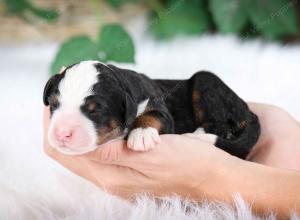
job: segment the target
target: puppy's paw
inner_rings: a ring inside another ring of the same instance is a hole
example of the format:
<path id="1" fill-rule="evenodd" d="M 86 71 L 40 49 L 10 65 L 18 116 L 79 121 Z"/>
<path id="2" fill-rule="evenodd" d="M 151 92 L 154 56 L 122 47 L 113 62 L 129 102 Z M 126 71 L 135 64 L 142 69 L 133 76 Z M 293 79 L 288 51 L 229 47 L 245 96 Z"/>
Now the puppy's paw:
<path id="1" fill-rule="evenodd" d="M 160 142 L 160 138 L 157 129 L 150 127 L 146 128 L 137 128 L 131 131 L 128 138 L 127 144 L 128 148 L 129 148 L 136 151 L 147 151 L 154 148 L 156 145 L 156 144 Z"/>

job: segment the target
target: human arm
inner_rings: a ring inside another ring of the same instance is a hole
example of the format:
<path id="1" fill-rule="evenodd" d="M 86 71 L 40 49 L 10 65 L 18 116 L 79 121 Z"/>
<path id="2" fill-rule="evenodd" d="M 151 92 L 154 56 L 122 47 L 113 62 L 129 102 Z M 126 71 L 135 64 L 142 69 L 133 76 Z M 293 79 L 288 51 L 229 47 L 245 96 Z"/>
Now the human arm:
<path id="1" fill-rule="evenodd" d="M 195 139 L 177 135 L 161 135 L 162 140 L 158 147 L 149 152 L 144 153 L 127 150 L 125 141 L 118 141 L 103 145 L 96 150 L 85 155 L 77 156 L 68 156 L 59 153 L 49 146 L 46 139 L 44 141 L 45 152 L 60 163 L 77 174 L 91 181 L 101 188 L 126 198 L 131 198 L 137 193 L 145 192 L 155 196 L 162 196 L 175 194 L 199 201 L 205 198 L 211 200 L 215 200 L 231 202 L 233 193 L 240 193 L 245 200 L 253 204 L 253 208 L 258 212 L 265 212 L 269 210 L 277 211 L 282 216 L 288 216 L 291 209 L 299 211 L 299 201 L 300 177 L 298 172 L 276 169 L 249 162 L 243 161 L 228 154 L 213 146 Z M 47 131 L 49 116 L 47 109 L 45 112 L 45 134 Z"/>
<path id="2" fill-rule="evenodd" d="M 300 123 L 293 118 L 288 112 L 282 109 L 275 106 L 270 105 L 253 103 L 248 103 L 251 110 L 257 114 L 259 118 L 261 126 L 261 134 L 257 144 L 254 147 L 247 159 L 251 161 L 270 166 L 275 167 L 289 169 L 300 170 Z"/>

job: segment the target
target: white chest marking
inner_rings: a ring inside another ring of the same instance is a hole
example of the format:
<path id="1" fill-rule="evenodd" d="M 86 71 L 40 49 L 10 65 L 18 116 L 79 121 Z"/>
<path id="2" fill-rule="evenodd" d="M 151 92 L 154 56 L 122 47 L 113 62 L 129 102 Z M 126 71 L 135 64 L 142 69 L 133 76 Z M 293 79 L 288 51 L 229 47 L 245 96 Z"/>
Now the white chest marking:
<path id="1" fill-rule="evenodd" d="M 142 114 L 145 110 L 149 101 L 149 99 L 145 99 L 145 100 L 139 103 L 137 109 L 137 113 L 136 117 L 137 117 Z"/>

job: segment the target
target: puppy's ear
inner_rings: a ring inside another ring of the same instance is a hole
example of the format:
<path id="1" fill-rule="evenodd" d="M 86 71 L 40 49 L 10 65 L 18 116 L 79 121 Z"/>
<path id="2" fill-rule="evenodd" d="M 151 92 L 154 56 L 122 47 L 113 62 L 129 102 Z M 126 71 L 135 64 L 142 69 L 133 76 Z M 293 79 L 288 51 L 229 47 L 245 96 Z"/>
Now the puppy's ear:
<path id="1" fill-rule="evenodd" d="M 43 101 L 46 106 L 50 105 L 49 104 L 48 99 L 51 94 L 53 91 L 54 86 L 58 84 L 61 78 L 61 75 L 60 74 L 56 74 L 50 78 L 46 84 L 44 88 L 43 97 Z"/>

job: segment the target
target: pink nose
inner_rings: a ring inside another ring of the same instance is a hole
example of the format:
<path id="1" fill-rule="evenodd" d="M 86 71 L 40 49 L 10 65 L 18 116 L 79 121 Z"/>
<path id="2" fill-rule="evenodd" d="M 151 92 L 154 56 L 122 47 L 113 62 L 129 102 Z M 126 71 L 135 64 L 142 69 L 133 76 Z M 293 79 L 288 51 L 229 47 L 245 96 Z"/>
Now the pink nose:
<path id="1" fill-rule="evenodd" d="M 73 131 L 71 129 L 59 128 L 61 129 L 57 129 L 55 133 L 57 139 L 60 141 L 64 142 L 69 141 L 71 140 L 73 135 Z"/>

